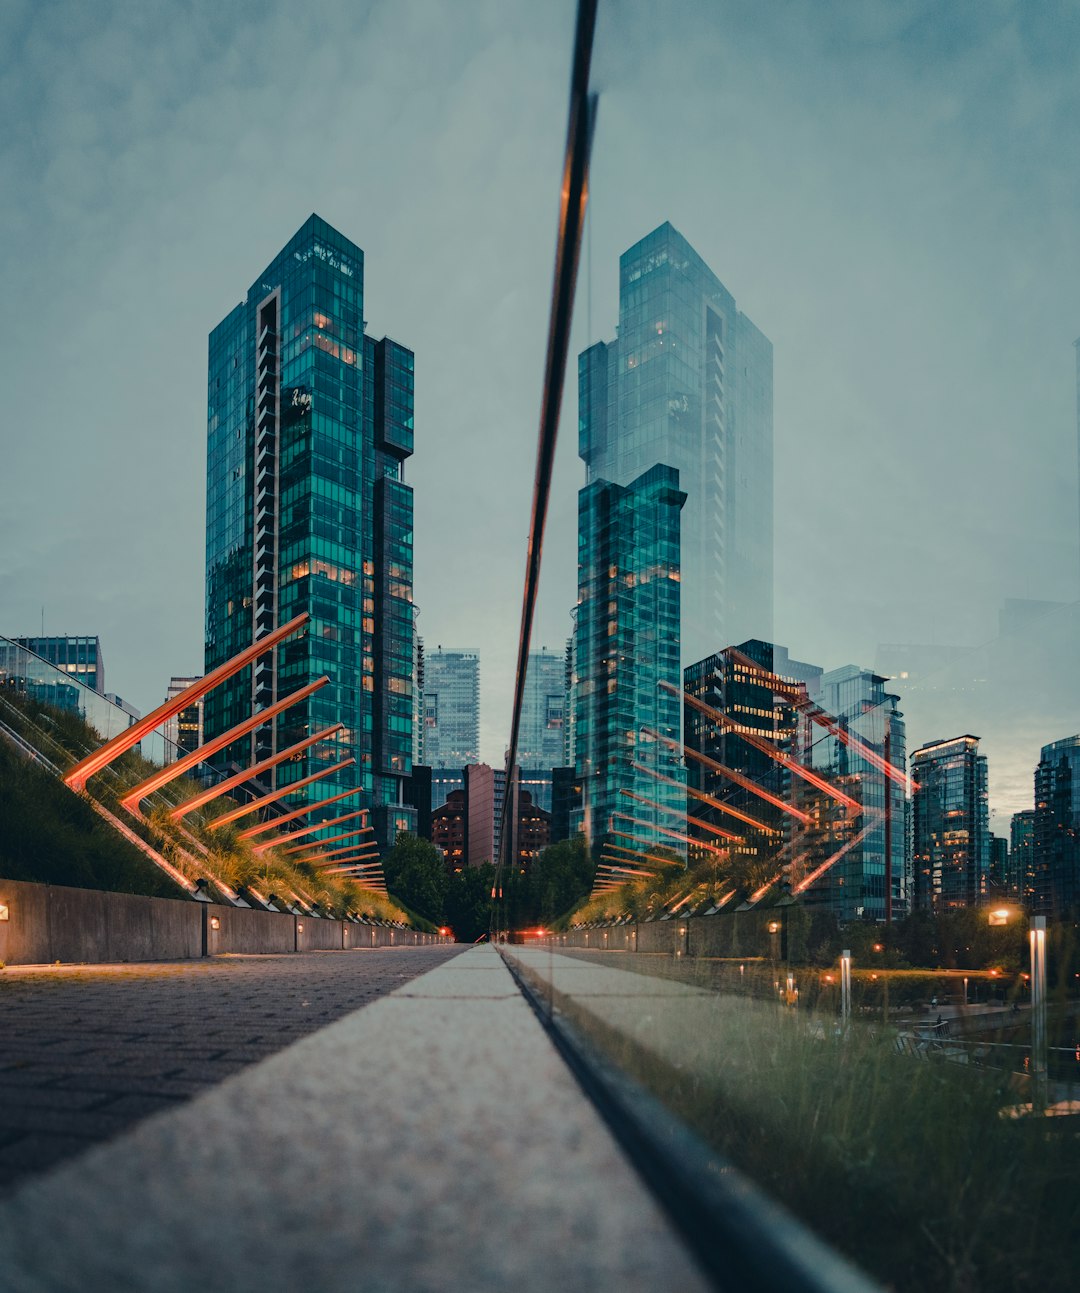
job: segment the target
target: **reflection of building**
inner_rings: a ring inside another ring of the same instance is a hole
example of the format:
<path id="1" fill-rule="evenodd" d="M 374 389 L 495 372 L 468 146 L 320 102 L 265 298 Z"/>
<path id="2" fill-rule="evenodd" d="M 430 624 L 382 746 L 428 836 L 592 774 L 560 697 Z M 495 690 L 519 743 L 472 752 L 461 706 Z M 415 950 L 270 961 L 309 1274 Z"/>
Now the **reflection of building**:
<path id="1" fill-rule="evenodd" d="M 526 676 L 518 748 L 518 761 L 523 770 L 544 770 L 549 776 L 552 768 L 562 763 L 564 743 L 564 722 L 566 703 L 566 654 L 543 651 L 529 653 Z"/>
<path id="2" fill-rule="evenodd" d="M 479 655 L 475 650 L 444 649 L 440 644 L 434 652 L 426 650 L 424 658 L 424 704 L 425 726 L 423 744 L 425 761 L 432 767 L 461 767 L 477 761 L 479 742 Z"/>
<path id="3" fill-rule="evenodd" d="M 401 807 L 400 787 L 411 771 L 414 659 L 412 490 L 403 480 L 403 462 L 413 451 L 413 353 L 387 338 L 377 341 L 365 334 L 364 259 L 361 249 L 313 215 L 260 275 L 209 337 L 205 669 L 213 669 L 259 636 L 305 612 L 311 617 L 306 629 L 206 696 L 205 733 L 209 740 L 260 709 L 326 674 L 331 682 L 219 756 L 221 761 L 260 759 L 321 729 L 343 722 L 344 731 L 266 776 L 279 788 L 348 757 L 357 762 L 304 791 L 309 802 L 358 785 L 373 808 L 372 823 L 382 844 L 415 821 L 410 809 Z"/>
<path id="4" fill-rule="evenodd" d="M 682 663 L 698 659 L 721 643 L 772 635 L 773 557 L 773 384 L 771 343 L 737 307 L 730 293 L 681 234 L 665 222 L 620 257 L 618 335 L 615 341 L 595 344 L 579 356 L 579 453 L 588 468 L 588 482 L 604 481 L 625 487 L 659 462 L 675 469 L 687 499 L 682 519 Z"/>
<path id="5" fill-rule="evenodd" d="M 551 843 L 570 839 L 573 832 L 572 823 L 581 819 L 581 802 L 582 792 L 581 781 L 574 766 L 552 768 Z"/>
<path id="6" fill-rule="evenodd" d="M 11 640 L 46 660 L 61 672 L 69 675 L 75 680 L 104 695 L 104 668 L 99 636 L 39 636 L 16 638 Z"/>
<path id="7" fill-rule="evenodd" d="M 724 848 L 728 854 L 726 868 L 736 886 L 752 892 L 766 882 L 788 858 L 789 819 L 776 801 L 790 799 L 790 772 L 763 749 L 744 739 L 744 733 L 793 754 L 796 731 L 795 710 L 777 698 L 776 682 L 813 687 L 821 673 L 820 668 L 792 659 L 785 648 L 755 639 L 712 655 L 685 668 L 684 740 L 687 751 L 687 814 L 707 826 L 691 825 L 693 835 L 708 847 L 697 850 L 705 858 L 711 849 Z M 709 827 L 728 833 L 718 837 Z"/>
<path id="8" fill-rule="evenodd" d="M 1006 838 L 991 834 L 990 839 L 990 885 L 992 890 L 1005 897 L 1012 897 L 1009 849 L 1009 843 Z"/>
<path id="9" fill-rule="evenodd" d="M 467 814 L 464 789 L 453 790 L 444 805 L 430 813 L 431 841 L 441 850 L 446 867 L 452 871 L 460 871 L 466 866 L 466 818 Z"/>
<path id="10" fill-rule="evenodd" d="M 915 785 L 912 802 L 914 894 L 917 907 L 934 911 L 973 906 L 988 895 L 990 852 L 987 797 L 987 760 L 978 753 L 978 737 L 966 735 L 949 740 L 933 742 L 921 747 L 911 755 L 911 772 Z"/>
<path id="11" fill-rule="evenodd" d="M 1058 918 L 1080 914 L 1080 734 L 1050 743 L 1042 748 L 1040 761 L 1035 774 L 1035 796 L 1033 852 L 1032 858 L 1035 882 L 1034 911 Z"/>
<path id="12" fill-rule="evenodd" d="M 683 773 L 679 751 L 680 720 L 679 621 L 680 592 L 679 515 L 685 496 L 678 487 L 678 472 L 658 464 L 625 487 L 597 479 L 579 492 L 579 577 L 573 697 L 577 767 L 583 781 L 586 834 L 593 847 L 615 835 L 622 846 L 655 845 L 672 814 L 684 808 Z"/>
<path id="13" fill-rule="evenodd" d="M 468 866 L 478 866 L 497 861 L 498 839 L 501 834 L 502 790 L 505 778 L 487 765 L 468 765 L 464 770 L 464 788 L 452 790 L 445 804 L 431 813 L 431 841 L 441 849 L 448 868 L 459 871 Z M 513 849 L 519 868 L 526 870 L 532 858 L 551 840 L 551 816 L 534 803 L 528 791 L 520 790 L 515 797 L 517 827 Z"/>
<path id="14" fill-rule="evenodd" d="M 1034 838 L 1036 812 L 1032 809 L 1013 814 L 1010 827 L 1010 868 L 1012 893 L 1029 911 L 1034 905 L 1035 897 Z"/>
<path id="15" fill-rule="evenodd" d="M 203 744 L 204 700 L 200 699 L 166 722 L 162 731 L 168 742 L 167 750 L 176 757 L 193 751 Z M 196 677 L 186 677 L 172 676 L 165 700 L 171 700 L 200 679 Z"/>
<path id="16" fill-rule="evenodd" d="M 897 696 L 885 690 L 885 677 L 850 664 L 822 674 L 815 700 L 837 723 L 842 735 L 834 735 L 821 728 L 814 732 L 807 762 L 858 804 L 844 815 L 844 827 L 828 843 L 818 864 L 843 852 L 806 891 L 806 902 L 824 901 L 841 921 L 886 919 L 886 855 L 891 883 L 891 914 L 895 919 L 907 914 L 910 898 L 906 859 L 905 794 L 902 780 L 890 778 L 874 755 L 903 774 L 906 763 L 906 727 Z"/>

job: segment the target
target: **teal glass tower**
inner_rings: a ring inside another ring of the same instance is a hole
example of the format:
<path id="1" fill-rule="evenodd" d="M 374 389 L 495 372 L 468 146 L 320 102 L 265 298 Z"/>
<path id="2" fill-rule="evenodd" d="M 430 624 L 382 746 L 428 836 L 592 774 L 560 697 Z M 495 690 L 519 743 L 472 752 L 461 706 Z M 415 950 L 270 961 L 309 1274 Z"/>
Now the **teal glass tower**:
<path id="1" fill-rule="evenodd" d="M 679 514 L 685 500 L 677 470 L 659 463 L 626 486 L 596 480 L 579 492 L 579 593 L 571 693 L 575 716 L 575 752 L 584 795 L 574 823 L 584 830 L 594 851 L 609 843 L 634 850 L 665 846 L 685 856 L 685 778 L 679 751 L 681 697 L 679 660 L 680 573 L 679 556 Z"/>
<path id="2" fill-rule="evenodd" d="M 325 674 L 329 684 L 221 754 L 221 762 L 246 766 L 323 729 L 342 722 L 340 734 L 265 775 L 276 790 L 351 756 L 356 763 L 301 790 L 291 808 L 358 786 L 357 805 L 372 808 L 372 825 L 384 846 L 401 829 L 412 829 L 414 810 L 402 805 L 403 782 L 411 774 L 413 713 L 413 495 L 404 478 L 404 461 L 413 453 L 413 353 L 390 339 L 375 340 L 364 331 L 364 252 L 313 214 L 209 336 L 205 668 L 210 670 L 262 635 L 305 611 L 311 618 L 305 629 L 206 698 L 205 733 L 207 740 Z"/>
<path id="3" fill-rule="evenodd" d="M 620 257 L 618 339 L 593 345 L 579 356 L 579 451 L 591 481 L 599 479 L 625 486 L 657 462 L 676 468 L 687 499 L 681 520 L 682 615 L 682 664 L 697 661 L 736 641 L 773 638 L 773 362 L 771 341 L 736 307 L 735 299 L 691 245 L 670 223 L 663 223 Z"/>

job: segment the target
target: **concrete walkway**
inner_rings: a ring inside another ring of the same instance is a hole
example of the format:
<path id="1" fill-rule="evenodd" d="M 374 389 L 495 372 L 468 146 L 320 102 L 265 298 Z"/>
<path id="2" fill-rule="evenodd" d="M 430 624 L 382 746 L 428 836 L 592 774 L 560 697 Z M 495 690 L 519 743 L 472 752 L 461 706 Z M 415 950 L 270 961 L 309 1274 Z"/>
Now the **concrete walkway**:
<path id="1" fill-rule="evenodd" d="M 232 1078 L 178 1110 L 150 1118 L 127 1135 L 23 1186 L 0 1204 L 0 1284 L 6 1293 L 147 1290 L 153 1293 L 396 1290 L 411 1293 L 489 1288 L 563 1293 L 670 1289 L 698 1293 L 706 1286 L 657 1207 L 561 1061 L 494 948 L 471 950 Z"/>

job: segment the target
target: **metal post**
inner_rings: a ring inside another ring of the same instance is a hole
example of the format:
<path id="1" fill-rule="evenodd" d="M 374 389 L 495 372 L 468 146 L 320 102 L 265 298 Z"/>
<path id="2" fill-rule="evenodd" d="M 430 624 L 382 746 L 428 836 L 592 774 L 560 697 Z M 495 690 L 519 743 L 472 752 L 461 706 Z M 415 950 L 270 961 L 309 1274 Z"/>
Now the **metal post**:
<path id="1" fill-rule="evenodd" d="M 1033 1112 L 1041 1112 L 1045 1110 L 1047 1102 L 1047 1030 L 1046 1005 L 1046 916 L 1035 916 L 1031 918 L 1030 929 L 1032 1024 L 1032 1044 Z"/>
<path id="2" fill-rule="evenodd" d="M 850 1024 L 851 1008 L 851 953 L 849 949 L 844 949 L 841 955 L 841 1016 L 842 1028 L 845 1034 Z"/>

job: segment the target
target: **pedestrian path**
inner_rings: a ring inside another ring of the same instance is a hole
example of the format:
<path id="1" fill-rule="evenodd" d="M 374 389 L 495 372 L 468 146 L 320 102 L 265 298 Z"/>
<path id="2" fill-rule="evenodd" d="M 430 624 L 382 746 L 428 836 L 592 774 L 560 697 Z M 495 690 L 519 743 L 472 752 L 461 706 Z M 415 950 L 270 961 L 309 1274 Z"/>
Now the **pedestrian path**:
<path id="1" fill-rule="evenodd" d="M 125 1135 L 23 1185 L 0 1203 L 0 1269 L 5 1293 L 147 1290 L 152 1293 L 374 1290 L 583 1290 L 703 1290 L 704 1282 L 651 1197 L 572 1078 L 494 948 L 470 950 L 233 1077 L 179 1109 L 148 1119 Z"/>

